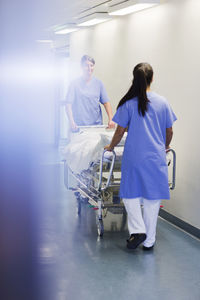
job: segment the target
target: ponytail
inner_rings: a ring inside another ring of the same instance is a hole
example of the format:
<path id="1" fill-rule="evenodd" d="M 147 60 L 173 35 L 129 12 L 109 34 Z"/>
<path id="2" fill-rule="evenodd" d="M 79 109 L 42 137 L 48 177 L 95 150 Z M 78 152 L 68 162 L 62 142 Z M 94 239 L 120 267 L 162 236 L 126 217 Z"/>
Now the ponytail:
<path id="1" fill-rule="evenodd" d="M 141 63 L 137 65 L 136 66 L 133 71 L 133 76 L 134 76 L 132 84 L 130 88 L 123 98 L 120 101 L 117 107 L 117 109 L 126 102 L 130 100 L 135 97 L 139 98 L 138 99 L 138 113 L 144 117 L 146 112 L 148 109 L 148 102 L 150 102 L 147 97 L 146 91 L 148 86 L 150 86 L 152 80 L 153 74 L 153 70 L 151 66 L 149 64 L 145 63 Z"/>

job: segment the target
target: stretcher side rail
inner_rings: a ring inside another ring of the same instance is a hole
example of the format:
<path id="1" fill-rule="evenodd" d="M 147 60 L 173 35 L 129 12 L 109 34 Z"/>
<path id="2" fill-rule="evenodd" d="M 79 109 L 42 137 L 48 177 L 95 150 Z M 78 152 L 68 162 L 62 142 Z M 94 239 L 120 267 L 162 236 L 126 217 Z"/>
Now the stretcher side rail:
<path id="1" fill-rule="evenodd" d="M 69 180 L 68 175 L 69 177 L 69 173 L 70 171 L 70 176 L 71 176 L 82 186 L 84 187 L 82 188 L 88 189 L 88 187 L 84 182 L 79 179 L 78 175 L 73 172 L 67 164 L 65 159 L 64 161 L 63 159 L 64 165 L 64 184 L 67 190 L 78 191 L 79 188 L 77 187 L 78 188 L 70 187 L 69 184 Z M 95 188 L 95 187 L 90 186 L 90 191 L 94 197 L 96 197 L 100 195 L 100 194 Z"/>
<path id="2" fill-rule="evenodd" d="M 107 189 L 110 185 L 110 182 L 114 166 L 116 158 L 116 154 L 114 150 L 111 151 L 113 155 L 112 158 L 110 169 L 107 181 L 105 187 L 102 188 L 102 182 L 103 166 L 104 156 L 107 151 L 108 150 L 104 150 L 102 154 L 101 160 L 100 163 L 100 169 L 99 182 L 98 191 L 103 191 Z M 171 148 L 170 148 L 166 150 L 166 154 L 171 152 L 173 157 L 172 174 L 172 181 L 170 184 L 170 189 L 173 190 L 175 189 L 175 185 L 176 171 L 176 152 Z"/>
<path id="3" fill-rule="evenodd" d="M 100 168 L 99 181 L 98 190 L 99 192 L 103 191 L 107 189 L 110 183 L 111 178 L 115 162 L 116 158 L 116 154 L 114 150 L 111 151 L 113 155 L 112 156 L 111 164 L 107 180 L 105 187 L 102 188 L 102 182 L 103 168 L 104 156 L 107 151 L 108 150 L 104 150 L 101 157 L 100 164 Z"/>
<path id="4" fill-rule="evenodd" d="M 171 148 L 170 148 L 166 150 L 166 154 L 171 152 L 173 157 L 172 173 L 172 183 L 170 183 L 170 189 L 173 190 L 175 189 L 175 185 L 176 181 L 175 183 L 176 175 L 176 152 Z"/>

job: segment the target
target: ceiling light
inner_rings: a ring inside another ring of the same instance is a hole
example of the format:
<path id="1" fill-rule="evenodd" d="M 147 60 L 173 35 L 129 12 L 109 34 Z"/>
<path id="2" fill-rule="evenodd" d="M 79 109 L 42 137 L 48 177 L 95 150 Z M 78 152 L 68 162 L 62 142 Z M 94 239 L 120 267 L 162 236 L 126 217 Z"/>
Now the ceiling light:
<path id="1" fill-rule="evenodd" d="M 65 35 L 63 34 L 68 34 L 74 32 L 78 30 L 78 28 L 63 28 L 61 29 L 57 30 L 56 29 L 55 34 Z"/>
<path id="2" fill-rule="evenodd" d="M 132 13 L 145 9 L 152 7 L 159 4 L 160 2 L 161 1 L 153 0 L 128 0 L 130 1 L 126 1 L 114 6 L 110 9 L 109 15 L 116 15 L 120 16 Z"/>
<path id="3" fill-rule="evenodd" d="M 76 25 L 80 26 L 92 26 L 106 21 L 110 19 L 111 17 L 106 13 L 95 13 L 93 14 L 92 14 L 88 16 L 81 18 L 80 22 L 81 20 L 82 22 Z"/>

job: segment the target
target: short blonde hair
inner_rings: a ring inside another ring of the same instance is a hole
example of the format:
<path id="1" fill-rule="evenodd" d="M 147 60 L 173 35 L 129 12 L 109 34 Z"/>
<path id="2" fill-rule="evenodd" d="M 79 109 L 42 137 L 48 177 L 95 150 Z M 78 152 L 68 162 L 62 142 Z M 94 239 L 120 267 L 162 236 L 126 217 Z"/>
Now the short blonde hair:
<path id="1" fill-rule="evenodd" d="M 95 60 L 91 57 L 87 55 L 83 55 L 85 56 L 82 56 L 81 61 L 81 65 L 82 65 L 86 62 L 84 61 L 89 61 L 93 63 L 94 64 L 95 64 Z"/>

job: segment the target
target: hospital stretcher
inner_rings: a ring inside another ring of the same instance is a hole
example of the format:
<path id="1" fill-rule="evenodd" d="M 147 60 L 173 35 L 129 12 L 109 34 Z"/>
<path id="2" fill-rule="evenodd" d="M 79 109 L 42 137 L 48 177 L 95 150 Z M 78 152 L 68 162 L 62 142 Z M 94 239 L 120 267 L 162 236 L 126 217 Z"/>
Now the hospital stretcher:
<path id="1" fill-rule="evenodd" d="M 67 189 L 73 191 L 77 200 L 78 214 L 81 215 L 81 206 L 83 202 L 88 203 L 92 209 L 96 211 L 96 217 L 97 231 L 99 236 L 103 236 L 104 230 L 103 220 L 107 214 L 108 211 L 114 214 L 125 213 L 125 209 L 123 203 L 119 197 L 119 191 L 121 176 L 121 161 L 124 143 L 123 142 L 114 148 L 118 150 L 110 152 L 108 157 L 108 151 L 104 150 L 101 154 L 99 159 L 91 162 L 90 166 L 79 173 L 74 172 L 70 167 L 68 163 L 64 159 L 64 183 Z M 169 186 L 172 191 L 175 187 L 176 156 L 176 152 L 172 149 L 167 150 L 167 157 L 168 166 L 171 168 L 169 176 L 170 179 Z M 70 182 L 73 177 L 73 183 L 71 186 Z"/>

